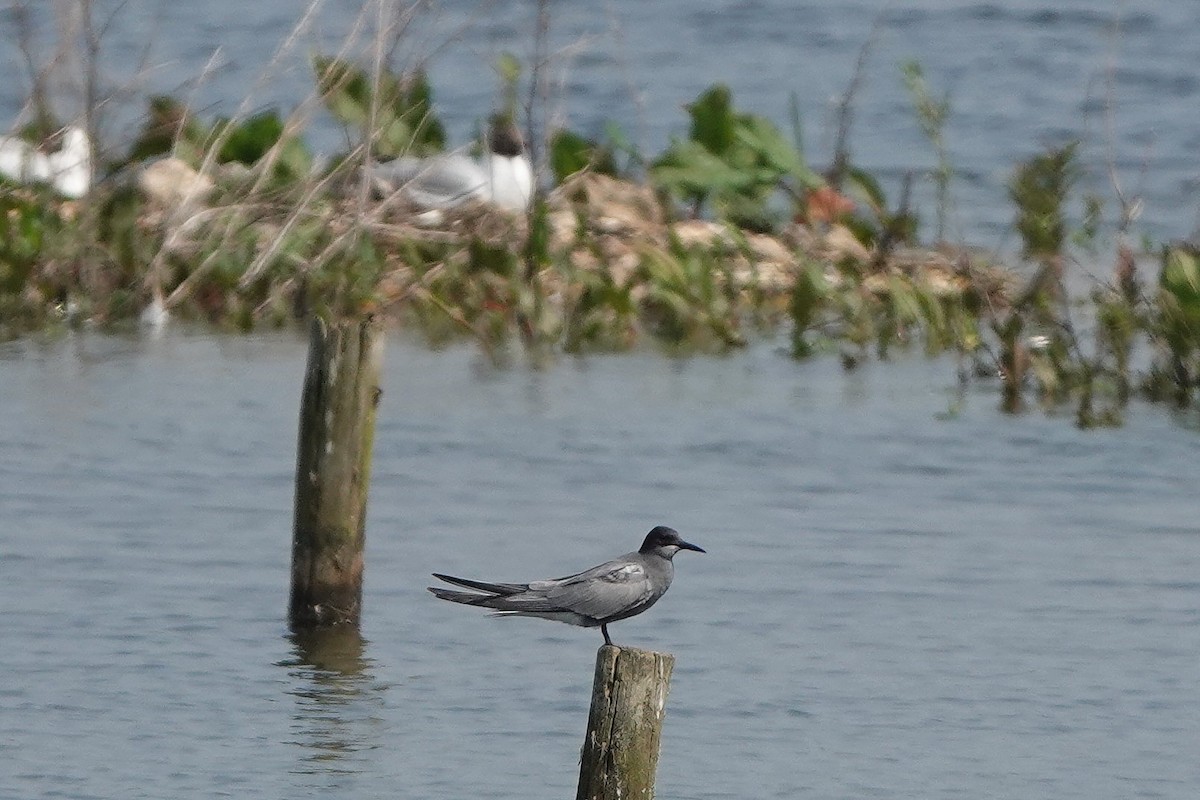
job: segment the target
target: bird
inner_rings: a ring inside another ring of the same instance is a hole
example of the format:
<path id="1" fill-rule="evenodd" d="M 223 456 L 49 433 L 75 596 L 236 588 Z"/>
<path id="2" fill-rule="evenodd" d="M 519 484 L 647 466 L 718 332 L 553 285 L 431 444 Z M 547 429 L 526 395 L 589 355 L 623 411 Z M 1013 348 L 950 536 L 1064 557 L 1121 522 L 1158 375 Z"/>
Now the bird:
<path id="1" fill-rule="evenodd" d="M 520 616 L 544 618 L 582 627 L 600 627 L 606 645 L 613 645 L 606 625 L 642 613 L 656 603 L 669 588 L 673 577 L 673 558 L 681 549 L 704 553 L 704 549 L 683 540 L 675 529 L 659 525 L 647 534 L 638 550 L 573 575 L 528 583 L 499 583 L 471 580 L 433 572 L 436 579 L 473 591 L 466 592 L 437 587 L 427 587 L 439 599 L 491 609 L 494 616 Z"/>
<path id="2" fill-rule="evenodd" d="M 507 211 L 521 212 L 527 209 L 533 196 L 533 170 L 519 131 L 511 121 L 499 116 L 493 118 L 489 126 L 486 152 L 478 159 L 459 153 L 441 154 L 425 158 L 404 156 L 373 166 L 370 175 L 377 185 L 387 191 L 400 191 L 414 204 L 424 209 L 447 209 L 475 199 Z"/>
<path id="3" fill-rule="evenodd" d="M 59 193 L 70 198 L 76 199 L 86 195 L 91 186 L 92 174 L 92 151 L 86 132 L 72 125 L 64 130 L 61 149 L 48 155 L 50 176 L 50 182 Z"/>
<path id="4" fill-rule="evenodd" d="M 31 143 L 14 136 L 0 137 L 0 175 L 22 183 L 37 182 L 48 183 L 63 196 L 73 199 L 78 199 L 87 193 L 91 185 L 91 149 L 86 133 L 78 127 L 70 126 L 63 131 L 61 149 L 50 153 L 44 153 Z"/>
<path id="5" fill-rule="evenodd" d="M 533 170 L 519 130 L 514 124 L 497 117 L 490 126 L 487 151 L 480 163 L 487 176 L 490 189 L 490 202 L 497 207 L 513 211 L 523 211 L 527 209 L 533 196 Z"/>
<path id="6" fill-rule="evenodd" d="M 13 180 L 22 181 L 34 177 L 33 174 L 39 170 L 45 157 L 30 143 L 16 136 L 5 136 L 0 138 L 0 175 Z"/>

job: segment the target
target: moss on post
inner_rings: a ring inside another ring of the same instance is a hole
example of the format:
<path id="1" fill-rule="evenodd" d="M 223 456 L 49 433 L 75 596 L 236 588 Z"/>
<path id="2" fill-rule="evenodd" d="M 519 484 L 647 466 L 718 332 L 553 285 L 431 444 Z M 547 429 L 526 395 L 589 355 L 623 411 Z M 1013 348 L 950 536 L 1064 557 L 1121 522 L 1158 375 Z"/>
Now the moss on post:
<path id="1" fill-rule="evenodd" d="M 379 386 L 384 339 L 382 326 L 372 319 L 338 321 L 331 324 L 317 317 L 313 322 L 301 405 L 299 425 L 289 618 L 294 630 L 341 624 L 358 625 L 361 608 L 365 522 L 376 409 L 381 392 Z"/>
<path id="2" fill-rule="evenodd" d="M 674 660 L 670 654 L 604 645 L 598 651 L 594 684 L 586 736 L 582 751 L 577 800 L 652 800 L 665 707 Z"/>

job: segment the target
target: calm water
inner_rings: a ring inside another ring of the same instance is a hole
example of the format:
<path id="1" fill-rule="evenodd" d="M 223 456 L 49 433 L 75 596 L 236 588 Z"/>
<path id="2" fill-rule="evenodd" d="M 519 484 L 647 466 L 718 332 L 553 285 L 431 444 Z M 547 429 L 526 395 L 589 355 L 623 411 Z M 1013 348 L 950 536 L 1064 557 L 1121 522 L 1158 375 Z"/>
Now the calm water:
<path id="1" fill-rule="evenodd" d="M 657 154 L 688 126 L 682 107 L 713 81 L 732 85 L 738 105 L 787 124 L 789 94 L 798 97 L 808 152 L 815 165 L 827 164 L 832 150 L 833 108 L 849 83 L 862 44 L 873 41 L 858 97 L 852 142 L 856 161 L 880 175 L 893 198 L 906 171 L 933 166 L 933 153 L 917 127 L 899 75 L 898 64 L 916 58 L 936 91 L 949 90 L 952 112 L 945 136 L 957 174 L 949 233 L 981 245 L 1013 247 L 1005 185 L 1015 164 L 1048 144 L 1083 139 L 1088 186 L 1115 202 L 1108 181 L 1110 155 L 1125 193 L 1145 197 L 1144 230 L 1157 240 L 1185 237 L 1197 227 L 1200 141 L 1195 110 L 1200 102 L 1200 3 L 1176 0 L 1100 3 L 1095 0 L 1009 0 L 953 4 L 942 0 L 716 0 L 699 4 L 681 0 L 635 3 L 560 0 L 551 4 L 551 116 L 578 130 L 599 132 L 604 120 L 616 120 L 647 153 Z M 253 111 L 271 105 L 290 111 L 312 90 L 306 59 L 312 52 L 346 51 L 366 59 L 366 44 L 349 35 L 363 16 L 369 28 L 377 6 L 360 0 L 322 0 L 309 24 L 296 28 L 305 4 L 289 0 L 180 2 L 161 0 L 96 0 L 100 18 L 109 22 L 103 62 L 107 85 L 123 90 L 110 120 L 128 122 L 147 92 L 178 92 L 207 114 Z M 531 61 L 536 4 L 464 0 L 417 3 L 396 52 L 397 65 L 429 64 L 440 111 L 460 144 L 497 102 L 496 54 L 507 49 Z M 1 13 L 0 64 L 13 79 L 0 83 L 0 127 L 6 127 L 29 93 L 11 16 Z M 62 115 L 76 112 L 78 95 L 62 74 L 52 83 Z M 341 144 L 328 121 L 316 120 L 313 146 L 332 150 Z M 39 34 L 45 53 L 53 52 L 47 4 L 30 4 L 41 9 Z M 929 222 L 935 214 L 931 193 L 922 185 L 915 200 Z M 116 125 L 108 130 L 111 141 L 128 141 Z"/>
<path id="2" fill-rule="evenodd" d="M 672 524 L 710 552 L 679 556 L 676 585 L 652 612 L 613 627 L 617 642 L 671 651 L 677 656 L 658 782 L 660 798 L 1194 798 L 1200 783 L 1200 538 L 1195 497 L 1198 434 L 1158 409 L 1137 411 L 1122 430 L 1081 433 L 1064 419 L 1001 416 L 991 389 L 970 396 L 953 416 L 952 365 L 921 360 L 869 367 L 847 376 L 833 363 L 796 364 L 765 346 L 728 358 L 673 362 L 652 354 L 565 361 L 543 372 L 488 369 L 469 347 L 436 353 L 391 338 L 378 426 L 369 534 L 364 641 L 327 652 L 290 640 L 284 629 L 295 429 L 305 343 L 289 335 L 226 339 L 172 330 L 161 340 L 83 335 L 0 347 L 0 797 L 22 798 L 344 797 L 349 798 L 572 797 L 599 633 L 536 620 L 493 620 L 426 595 L 429 571 L 514 579 L 563 574 L 632 548 L 654 523 Z"/>

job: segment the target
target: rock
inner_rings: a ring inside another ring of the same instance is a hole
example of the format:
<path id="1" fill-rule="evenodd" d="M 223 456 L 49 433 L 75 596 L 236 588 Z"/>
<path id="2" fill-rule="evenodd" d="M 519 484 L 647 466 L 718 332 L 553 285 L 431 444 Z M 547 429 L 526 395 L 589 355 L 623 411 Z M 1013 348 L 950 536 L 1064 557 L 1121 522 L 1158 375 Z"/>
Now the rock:
<path id="1" fill-rule="evenodd" d="M 868 263 L 871 259 L 871 253 L 855 236 L 850 229 L 842 225 L 834 225 L 825 233 L 822 243 L 830 260 L 837 262 L 848 259 L 862 263 Z"/>
<path id="2" fill-rule="evenodd" d="M 793 252 L 778 239 L 769 235 L 758 233 L 751 233 L 746 236 L 749 247 L 757 261 L 780 265 L 790 264 L 795 260 Z"/>
<path id="3" fill-rule="evenodd" d="M 146 165 L 137 176 L 138 187 L 147 197 L 153 203 L 164 209 L 174 209 L 182 206 L 202 203 L 212 191 L 214 184 L 211 178 L 198 172 L 181 159 L 173 157 L 167 157 Z"/>
<path id="4" fill-rule="evenodd" d="M 581 173 L 569 179 L 555 191 L 551 199 L 552 206 L 558 206 L 564 201 L 575 206 L 584 206 L 589 227 L 596 233 L 610 235 L 654 237 L 663 224 L 662 210 L 652 189 L 647 186 L 594 173 Z"/>
<path id="5" fill-rule="evenodd" d="M 677 222 L 671 227 L 674 234 L 685 247 L 697 245 L 708 247 L 720 244 L 727 245 L 733 243 L 724 224 L 713 221 L 694 219 Z"/>

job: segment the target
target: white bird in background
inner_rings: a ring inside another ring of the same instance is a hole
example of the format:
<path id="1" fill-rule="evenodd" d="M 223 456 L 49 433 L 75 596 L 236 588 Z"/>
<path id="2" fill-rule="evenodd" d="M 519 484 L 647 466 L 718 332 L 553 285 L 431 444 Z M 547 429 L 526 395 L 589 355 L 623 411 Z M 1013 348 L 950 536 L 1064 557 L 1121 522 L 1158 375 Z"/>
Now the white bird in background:
<path id="1" fill-rule="evenodd" d="M 86 133 L 82 129 L 73 126 L 66 129 L 61 149 L 47 156 L 50 162 L 50 181 L 56 190 L 65 196 L 72 198 L 82 197 L 90 190 L 92 179 L 92 150 Z"/>
<path id="2" fill-rule="evenodd" d="M 31 143 L 14 136 L 0 137 L 0 176 L 23 183 L 41 182 L 50 184 L 57 192 L 69 198 L 76 199 L 86 194 L 91 187 L 91 149 L 86 133 L 78 127 L 70 126 L 63 132 L 61 149 L 46 155 Z"/>
<path id="3" fill-rule="evenodd" d="M 414 204 L 426 209 L 442 209 L 454 207 L 472 200 L 478 200 L 508 211 L 525 211 L 533 197 L 533 171 L 519 131 L 511 122 L 498 117 L 492 119 L 487 139 L 487 151 L 479 160 L 461 153 L 444 154 L 425 158 L 403 157 L 373 166 L 372 176 L 390 191 L 401 191 Z"/>
<path id="4" fill-rule="evenodd" d="M 18 181 L 24 181 L 28 173 L 41 162 L 34 157 L 45 158 L 28 142 L 15 136 L 0 137 L 0 176 Z"/>

